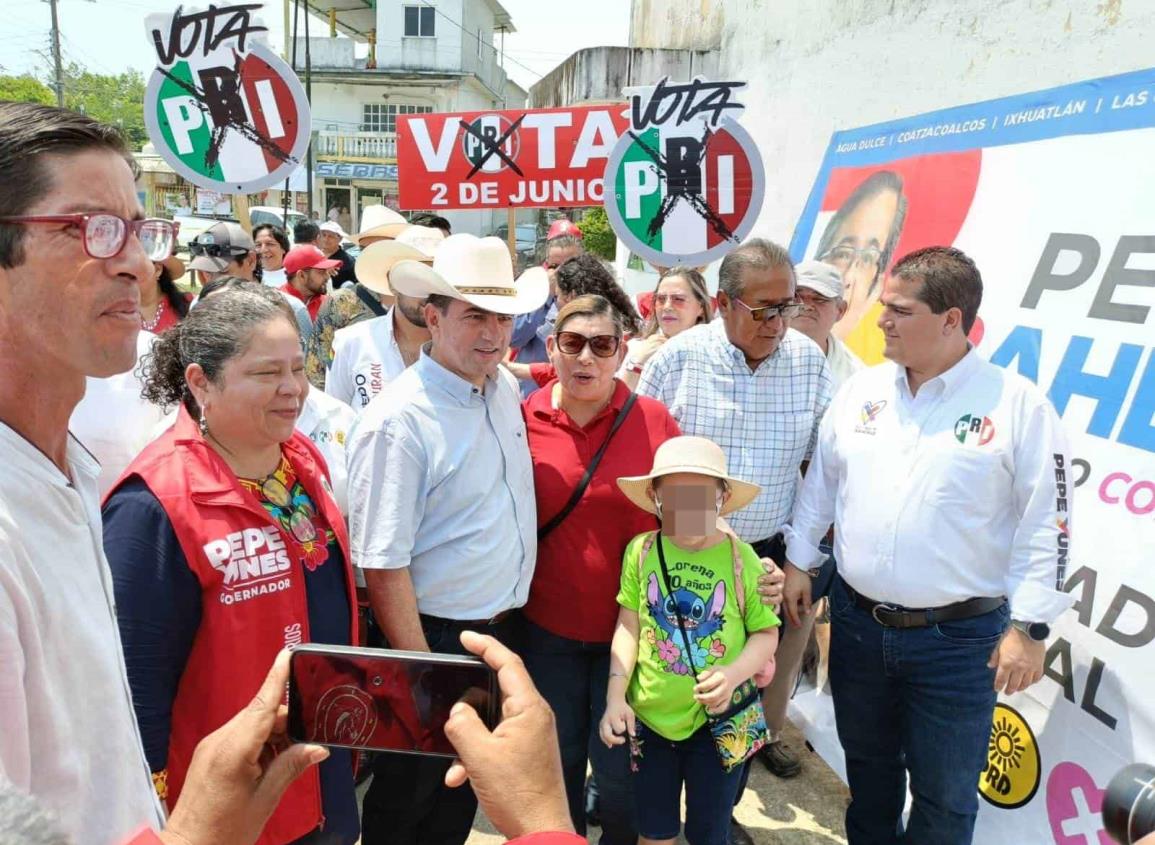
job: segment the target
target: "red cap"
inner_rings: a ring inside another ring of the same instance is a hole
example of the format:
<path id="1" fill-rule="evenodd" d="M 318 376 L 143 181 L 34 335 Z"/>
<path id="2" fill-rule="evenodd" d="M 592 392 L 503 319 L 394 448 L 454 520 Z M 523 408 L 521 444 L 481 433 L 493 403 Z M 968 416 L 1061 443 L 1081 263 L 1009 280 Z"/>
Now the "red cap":
<path id="1" fill-rule="evenodd" d="M 546 239 L 548 241 L 563 236 L 572 236 L 582 240 L 583 234 L 579 227 L 571 221 L 567 219 L 560 219 L 553 222 L 548 231 Z"/>
<path id="2" fill-rule="evenodd" d="M 283 268 L 289 278 L 299 271 L 312 268 L 319 269 L 332 269 L 341 265 L 340 260 L 327 259 L 322 251 L 314 245 L 308 244 L 301 244 L 293 247 L 286 255 L 283 261 Z"/>

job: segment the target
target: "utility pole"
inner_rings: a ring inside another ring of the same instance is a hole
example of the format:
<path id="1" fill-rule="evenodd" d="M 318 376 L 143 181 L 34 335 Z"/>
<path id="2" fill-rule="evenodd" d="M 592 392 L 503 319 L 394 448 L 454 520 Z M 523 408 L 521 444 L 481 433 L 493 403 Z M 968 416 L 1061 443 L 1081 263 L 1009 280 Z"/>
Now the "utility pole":
<path id="1" fill-rule="evenodd" d="M 60 108 L 64 106 L 64 88 L 60 46 L 60 34 L 57 11 L 57 0 L 50 0 L 52 27 L 51 32 L 55 82 L 53 86 L 56 92 L 57 104 Z"/>

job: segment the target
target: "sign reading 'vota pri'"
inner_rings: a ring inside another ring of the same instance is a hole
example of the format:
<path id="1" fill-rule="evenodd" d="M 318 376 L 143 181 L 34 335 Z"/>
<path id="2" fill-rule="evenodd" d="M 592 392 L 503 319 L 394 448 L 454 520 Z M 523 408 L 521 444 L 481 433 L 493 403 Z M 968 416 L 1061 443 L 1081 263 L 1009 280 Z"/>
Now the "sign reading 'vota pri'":
<path id="1" fill-rule="evenodd" d="M 151 140 L 161 156 L 174 170 L 199 187 L 231 194 L 259 192 L 283 180 L 300 165 L 310 138 L 310 111 L 303 88 L 292 69 L 263 42 L 264 27 L 253 16 L 263 4 L 250 4 L 208 7 L 205 11 L 178 9 L 174 12 L 148 16 L 145 25 L 157 56 L 157 66 L 149 80 L 145 95 L 144 116 Z"/>
<path id="2" fill-rule="evenodd" d="M 672 84 L 665 78 L 652 87 L 626 90 L 630 100 L 629 127 L 610 154 L 605 175 L 607 215 L 615 232 L 634 253 L 658 266 L 701 266 L 725 254 L 750 233 L 760 211 L 764 192 L 764 173 L 760 155 L 751 137 L 737 122 L 744 108 L 734 96 L 746 83 L 736 82 L 709 82 L 699 78 L 687 84 Z"/>

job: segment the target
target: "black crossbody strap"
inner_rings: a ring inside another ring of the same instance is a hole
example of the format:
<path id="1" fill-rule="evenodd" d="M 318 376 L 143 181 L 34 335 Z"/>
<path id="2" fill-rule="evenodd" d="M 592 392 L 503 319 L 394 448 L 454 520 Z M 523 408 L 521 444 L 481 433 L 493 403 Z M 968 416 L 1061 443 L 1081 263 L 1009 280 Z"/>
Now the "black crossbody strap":
<path id="1" fill-rule="evenodd" d="M 377 298 L 367 289 L 358 282 L 354 287 L 357 297 L 377 316 L 384 316 L 388 311 Z"/>
<path id="2" fill-rule="evenodd" d="M 581 479 L 570 498 L 560 512 L 538 530 L 537 536 L 539 543 L 563 522 L 578 504 L 588 487 L 597 468 L 614 436 L 626 419 L 636 400 L 637 394 L 631 392 L 614 422 L 606 438 L 592 458 Z"/>
<path id="3" fill-rule="evenodd" d="M 693 650 L 684 625 L 684 619 L 678 608 L 676 599 L 673 599 L 670 603 L 674 610 L 685 649 L 686 662 L 694 677 L 696 683 L 700 682 L 693 661 Z M 656 543 L 661 571 L 667 592 L 667 596 L 672 598 L 674 594 L 664 555 L 662 537 L 660 530 L 656 538 Z"/>

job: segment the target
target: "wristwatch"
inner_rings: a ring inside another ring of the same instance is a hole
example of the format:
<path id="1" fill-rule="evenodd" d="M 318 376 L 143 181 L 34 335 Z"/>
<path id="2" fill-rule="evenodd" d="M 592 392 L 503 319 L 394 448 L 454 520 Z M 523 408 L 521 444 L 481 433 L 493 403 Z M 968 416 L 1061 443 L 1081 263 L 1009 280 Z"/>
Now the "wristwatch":
<path id="1" fill-rule="evenodd" d="M 631 373 L 638 374 L 640 375 L 643 371 L 644 365 L 632 360 L 626 360 L 624 367 L 625 371 Z"/>
<path id="2" fill-rule="evenodd" d="M 1038 642 L 1046 641 L 1050 634 L 1050 627 L 1048 624 L 1039 622 L 1028 622 L 1020 620 L 1012 619 L 1011 625 L 1033 641 Z"/>

